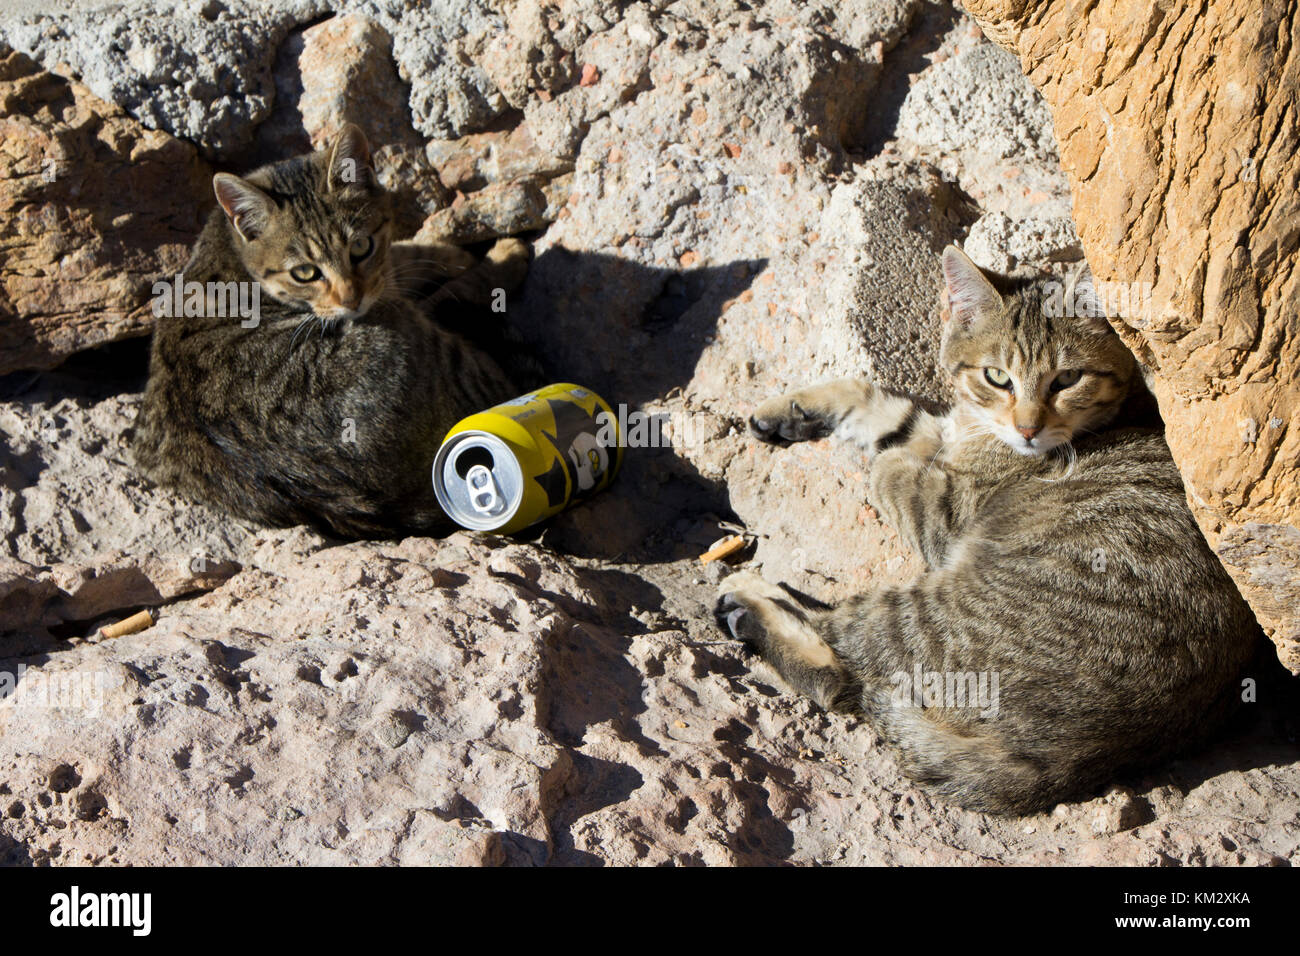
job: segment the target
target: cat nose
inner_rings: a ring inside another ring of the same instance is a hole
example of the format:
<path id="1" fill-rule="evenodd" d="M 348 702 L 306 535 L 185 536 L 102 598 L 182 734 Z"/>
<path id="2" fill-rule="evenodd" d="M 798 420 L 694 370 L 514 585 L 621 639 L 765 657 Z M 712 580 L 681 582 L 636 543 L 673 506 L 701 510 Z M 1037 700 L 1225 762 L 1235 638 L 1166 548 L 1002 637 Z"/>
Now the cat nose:
<path id="1" fill-rule="evenodd" d="M 354 311 L 360 303 L 362 295 L 359 285 L 351 282 L 341 282 L 331 285 L 327 301 L 337 307 Z"/>
<path id="2" fill-rule="evenodd" d="M 1020 426 L 1016 426 L 1017 431 L 1028 441 L 1032 440 L 1034 437 L 1042 431 L 1042 426 L 1024 427 Z"/>

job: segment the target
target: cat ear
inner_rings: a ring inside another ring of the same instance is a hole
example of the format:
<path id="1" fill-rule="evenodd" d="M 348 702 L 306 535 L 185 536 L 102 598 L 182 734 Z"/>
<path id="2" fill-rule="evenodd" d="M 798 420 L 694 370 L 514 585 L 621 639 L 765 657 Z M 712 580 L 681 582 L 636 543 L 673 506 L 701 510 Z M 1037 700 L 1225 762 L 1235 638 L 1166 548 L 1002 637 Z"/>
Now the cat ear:
<path id="1" fill-rule="evenodd" d="M 252 241 L 265 229 L 274 206 L 273 201 L 262 191 L 239 177 L 225 173 L 217 173 L 213 179 L 213 187 L 218 201 L 234 228 L 245 241 Z"/>
<path id="2" fill-rule="evenodd" d="M 1064 291 L 1064 302 L 1071 306 L 1072 310 L 1069 314 L 1079 318 L 1094 320 L 1094 324 L 1109 332 L 1110 328 L 1103 303 L 1096 289 L 1090 267 L 1084 260 L 1067 278 Z"/>
<path id="3" fill-rule="evenodd" d="M 366 186 L 370 183 L 372 157 L 370 147 L 361 129 L 354 124 L 348 123 L 337 133 L 329 147 L 327 187 L 331 190 L 359 185 Z"/>
<path id="4" fill-rule="evenodd" d="M 942 265 L 947 290 L 950 314 L 953 320 L 968 324 L 983 312 L 1001 310 L 1002 298 L 977 265 L 964 253 L 954 245 L 948 245 L 942 253 Z"/>

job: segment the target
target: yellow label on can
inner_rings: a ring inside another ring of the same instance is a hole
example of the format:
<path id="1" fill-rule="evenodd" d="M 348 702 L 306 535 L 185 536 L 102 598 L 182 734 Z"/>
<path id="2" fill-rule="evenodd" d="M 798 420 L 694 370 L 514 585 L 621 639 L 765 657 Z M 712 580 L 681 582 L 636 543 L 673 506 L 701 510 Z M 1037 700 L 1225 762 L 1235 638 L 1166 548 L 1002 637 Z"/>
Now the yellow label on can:
<path id="1" fill-rule="evenodd" d="M 548 386 L 462 419 L 445 436 L 443 448 L 465 432 L 489 433 L 505 443 L 522 472 L 523 492 L 521 502 L 508 522 L 493 530 L 499 533 L 510 533 L 536 523 L 608 487 L 622 463 L 623 443 L 617 416 L 604 400 L 591 390 L 569 383 Z"/>

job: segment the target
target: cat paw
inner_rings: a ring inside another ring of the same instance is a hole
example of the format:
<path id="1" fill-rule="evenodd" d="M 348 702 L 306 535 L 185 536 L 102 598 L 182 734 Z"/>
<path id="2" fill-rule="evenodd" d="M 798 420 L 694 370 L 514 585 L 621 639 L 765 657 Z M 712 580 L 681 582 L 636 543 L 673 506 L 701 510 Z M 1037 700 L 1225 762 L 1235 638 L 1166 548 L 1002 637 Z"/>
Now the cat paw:
<path id="1" fill-rule="evenodd" d="M 798 442 L 824 437 L 830 433 L 830 429 L 822 417 L 805 409 L 796 397 L 781 396 L 762 403 L 750 418 L 748 423 L 751 434 L 764 442 L 782 447 Z"/>
<path id="2" fill-rule="evenodd" d="M 515 237 L 505 237 L 497 240 L 490 249 L 486 257 L 490 260 L 497 263 L 518 260 L 528 261 L 531 257 L 531 247 L 525 242 Z"/>
<path id="3" fill-rule="evenodd" d="M 719 629 L 732 638 L 752 642 L 755 638 L 756 622 L 752 613 L 764 599 L 770 600 L 780 593 L 753 571 L 741 571 L 729 576 L 720 583 L 714 608 L 714 619 Z"/>
<path id="4" fill-rule="evenodd" d="M 531 246 L 516 237 L 505 237 L 497 240 L 485 257 L 487 263 L 491 264 L 495 281 L 508 291 L 512 291 L 522 284 L 526 276 L 532 255 Z"/>
<path id="5" fill-rule="evenodd" d="M 740 633 L 742 620 L 749 611 L 735 599 L 731 593 L 719 595 L 715 604 L 713 613 L 715 622 L 719 630 L 732 639 L 743 640 Z"/>
<path id="6" fill-rule="evenodd" d="M 771 663 L 779 664 L 778 669 L 791 666 L 819 668 L 837 666 L 834 653 L 815 630 L 809 609 L 802 606 L 785 587 L 769 583 L 754 571 L 745 570 L 728 577 L 719 586 L 713 617 L 725 634 L 748 645 Z"/>

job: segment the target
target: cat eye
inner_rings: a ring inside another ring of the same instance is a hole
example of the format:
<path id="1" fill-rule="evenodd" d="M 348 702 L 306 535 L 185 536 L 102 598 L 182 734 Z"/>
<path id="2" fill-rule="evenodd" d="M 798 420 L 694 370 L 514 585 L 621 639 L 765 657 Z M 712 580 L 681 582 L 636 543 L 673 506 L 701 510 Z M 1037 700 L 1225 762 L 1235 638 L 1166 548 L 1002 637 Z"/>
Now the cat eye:
<path id="1" fill-rule="evenodd" d="M 984 369 L 984 374 L 986 381 L 997 388 L 1006 389 L 1011 386 L 1011 380 L 1009 375 L 1005 370 L 989 367 Z"/>
<path id="2" fill-rule="evenodd" d="M 1083 375 L 1082 370 L 1075 369 L 1063 371 L 1058 374 L 1051 384 L 1050 389 L 1054 393 L 1070 387 L 1078 383 Z"/>
<path id="3" fill-rule="evenodd" d="M 367 236 L 354 239 L 351 243 L 349 249 L 350 257 L 355 261 L 361 261 L 371 254 L 374 248 L 374 241 L 372 236 Z"/>
<path id="4" fill-rule="evenodd" d="M 308 264 L 303 264 L 294 267 L 289 270 L 291 277 L 296 281 L 303 283 L 307 283 L 315 281 L 322 277 L 322 273 L 316 266 Z"/>

